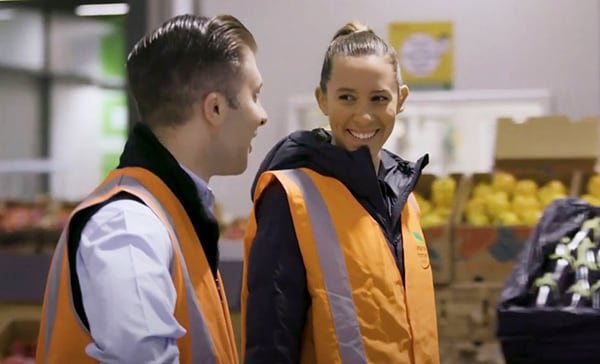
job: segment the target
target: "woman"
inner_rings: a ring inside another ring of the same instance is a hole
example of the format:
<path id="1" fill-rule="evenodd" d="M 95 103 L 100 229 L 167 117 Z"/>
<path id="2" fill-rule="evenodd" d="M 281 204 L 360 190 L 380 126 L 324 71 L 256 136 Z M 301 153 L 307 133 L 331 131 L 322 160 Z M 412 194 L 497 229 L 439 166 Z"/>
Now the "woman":
<path id="1" fill-rule="evenodd" d="M 357 23 L 348 23 L 336 33 L 326 52 L 319 85 L 314 93 L 320 108 L 329 119 L 331 132 L 322 129 L 296 132 L 279 142 L 263 161 L 253 188 L 254 211 L 251 215 L 245 239 L 245 266 L 242 292 L 243 342 L 245 363 L 439 363 L 433 284 L 429 260 L 419 221 L 419 209 L 411 193 L 428 161 L 426 155 L 413 164 L 381 148 L 392 132 L 397 114 L 401 111 L 410 90 L 401 83 L 398 58 L 395 51 L 371 30 Z"/>

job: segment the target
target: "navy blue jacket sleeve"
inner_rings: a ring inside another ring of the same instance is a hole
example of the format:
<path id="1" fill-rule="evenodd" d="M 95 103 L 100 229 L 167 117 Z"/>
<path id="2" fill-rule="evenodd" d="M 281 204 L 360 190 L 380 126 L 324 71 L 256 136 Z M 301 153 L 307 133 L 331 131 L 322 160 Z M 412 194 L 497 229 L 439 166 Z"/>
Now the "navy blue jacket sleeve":
<path id="1" fill-rule="evenodd" d="M 299 363 L 300 346 L 308 308 L 310 301 L 306 285 L 306 273 L 294 228 L 286 194 L 280 182 L 272 182 L 263 193 L 255 208 L 257 223 L 257 233 L 249 255 L 247 279 L 248 292 L 246 325 L 246 347 L 245 364 L 266 363 Z"/>

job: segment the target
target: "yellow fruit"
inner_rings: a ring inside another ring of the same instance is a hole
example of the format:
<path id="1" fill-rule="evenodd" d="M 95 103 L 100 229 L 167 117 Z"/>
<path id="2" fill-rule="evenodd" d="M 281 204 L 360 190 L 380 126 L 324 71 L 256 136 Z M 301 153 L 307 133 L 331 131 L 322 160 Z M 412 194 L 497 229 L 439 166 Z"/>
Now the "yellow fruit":
<path id="1" fill-rule="evenodd" d="M 520 216 L 522 223 L 529 226 L 533 226 L 537 224 L 542 215 L 542 210 L 531 209 L 529 210 L 523 211 L 521 215 Z"/>
<path id="2" fill-rule="evenodd" d="M 421 219 L 421 226 L 424 228 L 444 225 L 447 221 L 448 220 L 444 218 L 437 214 L 432 212 L 426 215 L 423 215 Z"/>
<path id="3" fill-rule="evenodd" d="M 544 185 L 543 189 L 546 189 L 550 191 L 554 192 L 558 194 L 566 195 L 567 191 L 566 187 L 565 186 L 561 181 L 557 180 L 552 180 L 550 181 Z"/>
<path id="4" fill-rule="evenodd" d="M 538 198 L 541 204 L 542 209 L 544 209 L 554 201 L 554 200 L 567 197 L 566 196 L 566 194 L 564 194 L 553 191 L 543 188 L 542 187 L 538 193 Z"/>
<path id="5" fill-rule="evenodd" d="M 495 217 L 494 222 L 495 224 L 499 225 L 508 226 L 512 226 L 521 224 L 521 222 L 519 218 L 516 213 L 509 211 L 504 211 Z"/>
<path id="6" fill-rule="evenodd" d="M 501 213 L 510 211 L 510 205 L 507 193 L 498 191 L 486 197 L 485 204 L 486 210 L 489 216 L 493 218 L 498 217 Z"/>
<path id="7" fill-rule="evenodd" d="M 419 207 L 422 215 L 427 214 L 432 211 L 432 206 L 430 202 L 426 200 L 421 200 L 423 201 L 418 201 Z"/>
<path id="8" fill-rule="evenodd" d="M 413 192 L 415 199 L 416 199 L 420 209 L 421 213 L 421 215 L 425 215 L 429 213 L 431 211 L 432 207 L 430 202 L 423 197 L 423 196 L 416 192 Z"/>
<path id="9" fill-rule="evenodd" d="M 420 203 L 422 201 L 426 200 L 419 192 L 413 191 L 413 194 L 418 203 Z"/>
<path id="10" fill-rule="evenodd" d="M 442 207 L 435 207 L 432 211 L 431 213 L 435 215 L 437 215 L 446 220 L 450 217 L 451 213 L 451 209 L 450 208 Z"/>
<path id="11" fill-rule="evenodd" d="M 511 174 L 504 172 L 495 172 L 492 177 L 492 182 L 491 184 L 493 189 L 497 191 L 502 191 L 508 194 L 508 195 L 512 194 L 515 187 L 516 181 L 515 177 Z"/>
<path id="12" fill-rule="evenodd" d="M 514 193 L 516 195 L 523 195 L 536 196 L 538 191 L 538 187 L 537 183 L 533 180 L 529 179 L 526 179 L 522 180 L 518 180 L 515 186 Z"/>
<path id="13" fill-rule="evenodd" d="M 433 181 L 431 188 L 432 196 L 432 200 L 435 205 L 441 207 L 451 208 L 453 206 L 456 188 L 456 182 L 453 178 L 447 177 L 439 178 Z"/>
<path id="14" fill-rule="evenodd" d="M 484 198 L 480 197 L 475 197 L 469 200 L 468 200 L 465 207 L 465 211 L 466 215 L 471 215 L 475 213 L 484 214 L 486 213 L 485 200 Z"/>
<path id="15" fill-rule="evenodd" d="M 466 222 L 471 225 L 477 226 L 488 225 L 490 224 L 490 220 L 489 220 L 488 216 L 483 213 L 480 213 L 476 212 L 471 214 L 467 214 L 466 218 Z"/>
<path id="16" fill-rule="evenodd" d="M 597 198 L 600 198 L 600 175 L 595 175 L 589 178 L 587 185 L 587 193 Z"/>
<path id="17" fill-rule="evenodd" d="M 540 203 L 535 195 L 515 195 L 512 202 L 512 211 L 516 213 L 520 217 L 522 218 L 525 211 L 532 210 L 540 210 Z"/>
<path id="18" fill-rule="evenodd" d="M 580 197 L 582 199 L 590 204 L 594 206 L 600 206 L 600 198 L 590 194 L 586 194 Z"/>
<path id="19" fill-rule="evenodd" d="M 473 197 L 476 197 L 483 198 L 493 193 L 493 189 L 490 185 L 486 183 L 480 182 L 474 188 L 473 193 Z"/>

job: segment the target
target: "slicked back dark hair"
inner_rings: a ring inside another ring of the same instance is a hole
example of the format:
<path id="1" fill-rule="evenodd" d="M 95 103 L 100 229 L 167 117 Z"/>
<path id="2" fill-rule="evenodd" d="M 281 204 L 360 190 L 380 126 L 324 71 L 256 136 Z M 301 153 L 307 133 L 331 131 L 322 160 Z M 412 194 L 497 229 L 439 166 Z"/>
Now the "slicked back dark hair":
<path id="1" fill-rule="evenodd" d="M 142 38 L 133 48 L 127 58 L 127 72 L 129 87 L 143 121 L 152 127 L 161 126 L 176 126 L 187 120 L 191 115 L 195 103 L 203 100 L 209 93 L 217 91 L 225 95 L 231 107 L 237 107 L 237 95 L 241 77 L 241 65 L 243 64 L 245 52 L 249 51 L 256 52 L 256 42 L 249 30 L 235 17 L 228 15 L 222 15 L 211 18 L 192 15 L 181 15 L 169 19 L 151 33 Z"/>

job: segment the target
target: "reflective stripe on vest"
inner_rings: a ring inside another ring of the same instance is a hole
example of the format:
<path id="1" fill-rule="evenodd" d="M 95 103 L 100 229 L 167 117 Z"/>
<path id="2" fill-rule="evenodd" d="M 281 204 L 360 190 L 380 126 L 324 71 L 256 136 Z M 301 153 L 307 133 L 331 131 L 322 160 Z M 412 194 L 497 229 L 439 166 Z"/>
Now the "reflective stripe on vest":
<path id="1" fill-rule="evenodd" d="M 339 240 L 335 231 L 332 220 L 325 203 L 319 191 L 309 176 L 301 170 L 283 170 L 282 173 L 296 184 L 302 193 L 307 209 L 320 262 L 328 262 L 321 265 L 322 272 L 338 343 L 340 355 L 343 363 L 367 363 L 366 354 L 364 348 L 351 288 L 347 274 L 347 270 Z"/>
<path id="2" fill-rule="evenodd" d="M 414 197 L 413 193 L 410 193 L 407 201 L 415 212 L 415 214 L 420 215 L 420 209 L 417 202 L 415 197 Z"/>
<path id="3" fill-rule="evenodd" d="M 154 196 L 138 181 L 129 175 L 114 179 L 94 191 L 87 199 L 97 198 L 107 193 L 112 189 L 117 187 L 141 199 L 164 223 L 170 237 L 173 241 L 174 252 L 180 259 L 186 292 L 189 323 L 189 334 L 191 338 L 192 363 L 216 363 L 216 359 L 214 347 L 207 325 L 201 313 L 198 301 L 182 253 L 174 223 L 164 208 Z M 45 349 L 43 362 L 47 364 L 52 330 L 55 323 L 56 311 L 56 299 L 50 299 L 57 296 L 61 277 L 61 268 L 68 244 L 65 229 L 62 234 L 54 252 L 55 258 L 49 271 L 46 309 L 44 313 L 46 321 L 45 332 L 41 333 L 45 336 Z M 81 329 L 89 335 L 89 331 L 81 324 Z M 79 320 L 74 308 L 71 307 L 75 317 Z M 172 274 L 174 267 L 170 268 Z M 71 305 L 73 301 L 71 296 Z"/>

